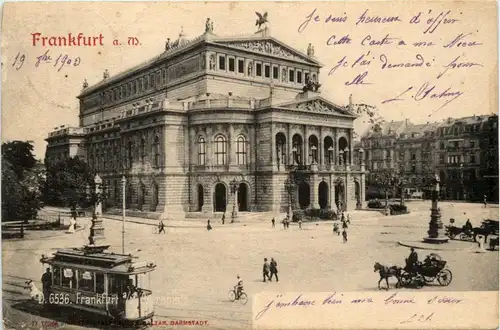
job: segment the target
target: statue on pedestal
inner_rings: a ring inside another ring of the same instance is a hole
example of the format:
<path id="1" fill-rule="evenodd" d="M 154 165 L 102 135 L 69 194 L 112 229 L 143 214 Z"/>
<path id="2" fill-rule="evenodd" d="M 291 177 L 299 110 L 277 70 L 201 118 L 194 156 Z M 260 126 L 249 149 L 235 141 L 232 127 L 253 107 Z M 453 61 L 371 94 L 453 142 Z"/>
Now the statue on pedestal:
<path id="1" fill-rule="evenodd" d="M 108 70 L 106 68 L 103 74 L 103 79 L 105 79 L 109 78 L 110 75 Z"/>
<path id="2" fill-rule="evenodd" d="M 167 40 L 165 44 L 165 51 L 167 51 L 171 49 L 171 47 L 170 38 L 167 38 Z"/>

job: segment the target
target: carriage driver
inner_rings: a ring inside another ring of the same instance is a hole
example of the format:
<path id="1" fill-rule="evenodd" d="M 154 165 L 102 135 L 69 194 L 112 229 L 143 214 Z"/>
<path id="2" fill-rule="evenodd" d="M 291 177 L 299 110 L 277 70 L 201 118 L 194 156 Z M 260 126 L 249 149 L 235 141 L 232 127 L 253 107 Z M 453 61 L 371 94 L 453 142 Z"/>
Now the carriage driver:
<path id="1" fill-rule="evenodd" d="M 415 267 L 418 262 L 418 256 L 413 247 L 410 248 L 411 252 L 409 256 L 406 260 L 406 270 L 411 273 L 412 272 L 414 271 Z"/>

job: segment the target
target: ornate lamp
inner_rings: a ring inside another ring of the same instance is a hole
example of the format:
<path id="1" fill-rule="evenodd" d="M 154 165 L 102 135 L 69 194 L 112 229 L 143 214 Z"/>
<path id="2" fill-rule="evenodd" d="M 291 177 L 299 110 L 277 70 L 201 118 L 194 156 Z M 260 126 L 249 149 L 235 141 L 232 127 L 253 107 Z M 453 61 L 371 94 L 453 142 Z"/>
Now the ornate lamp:
<path id="1" fill-rule="evenodd" d="M 448 243 L 448 238 L 444 235 L 443 224 L 441 218 L 440 210 L 438 206 L 439 193 L 440 189 L 440 178 L 436 173 L 432 181 L 432 188 L 433 186 L 432 196 L 431 219 L 429 223 L 428 237 L 424 238 L 424 242 L 438 244 L 444 243 Z"/>
<path id="2" fill-rule="evenodd" d="M 287 178 L 285 181 L 285 189 L 287 190 L 288 196 L 288 204 L 287 215 L 288 219 L 290 219 L 292 215 L 292 207 L 291 198 L 293 190 L 295 186 L 295 184 L 291 179 Z"/>
<path id="3" fill-rule="evenodd" d="M 311 148 L 311 154 L 312 158 L 311 160 L 311 164 L 315 164 L 317 162 L 316 159 L 316 155 L 317 149 L 316 145 L 312 145 Z"/>
<path id="4" fill-rule="evenodd" d="M 230 182 L 231 193 L 233 194 L 233 207 L 231 217 L 231 223 L 233 223 L 235 222 L 235 218 L 237 218 L 236 199 L 236 192 L 237 194 L 239 184 L 235 178 Z"/>

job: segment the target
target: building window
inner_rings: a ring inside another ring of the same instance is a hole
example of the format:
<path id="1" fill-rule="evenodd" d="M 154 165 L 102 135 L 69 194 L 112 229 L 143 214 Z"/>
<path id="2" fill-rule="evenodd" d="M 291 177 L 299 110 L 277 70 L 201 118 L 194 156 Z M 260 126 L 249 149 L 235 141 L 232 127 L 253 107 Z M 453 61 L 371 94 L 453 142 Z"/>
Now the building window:
<path id="1" fill-rule="evenodd" d="M 234 72 L 235 70 L 235 59 L 233 58 L 229 58 L 229 70 L 230 72 Z"/>
<path id="2" fill-rule="evenodd" d="M 156 86 L 156 82 L 155 75 L 153 74 L 150 75 L 151 84 L 151 88 L 153 88 L 153 90 Z"/>
<path id="3" fill-rule="evenodd" d="M 445 154 L 441 154 L 439 155 L 440 163 L 443 164 L 445 160 L 444 155 Z"/>
<path id="4" fill-rule="evenodd" d="M 411 168 L 412 173 L 415 173 L 416 171 L 416 166 L 417 165 L 413 164 L 412 163 Z"/>
<path id="5" fill-rule="evenodd" d="M 264 72 L 265 78 L 270 78 L 270 65 L 265 65 L 264 68 Z"/>
<path id="6" fill-rule="evenodd" d="M 273 68 L 273 79 L 279 79 L 279 68 L 275 66 Z"/>
<path id="7" fill-rule="evenodd" d="M 166 84 L 167 80 L 167 76 L 166 72 L 167 73 L 166 69 L 162 69 L 163 84 Z"/>
<path id="8" fill-rule="evenodd" d="M 474 163 L 472 164 L 476 163 L 476 159 L 475 154 L 471 154 L 470 157 L 470 163 Z"/>
<path id="9" fill-rule="evenodd" d="M 206 163 L 206 142 L 204 138 L 205 137 L 200 136 L 198 140 L 198 165 L 205 165 Z"/>
<path id="10" fill-rule="evenodd" d="M 475 140 L 471 140 L 470 143 L 470 148 L 475 148 Z"/>
<path id="11" fill-rule="evenodd" d="M 237 164 L 240 165 L 246 165 L 247 161 L 246 140 L 244 136 L 240 135 L 237 139 L 237 146 L 236 150 Z"/>
<path id="12" fill-rule="evenodd" d="M 416 155 L 417 154 L 413 153 L 411 155 L 411 160 L 416 160 Z"/>
<path id="13" fill-rule="evenodd" d="M 256 76 L 257 76 L 261 77 L 262 75 L 262 65 L 261 63 L 257 63 L 256 66 Z"/>
<path id="14" fill-rule="evenodd" d="M 145 137 L 141 138 L 140 146 L 141 156 L 141 163 L 144 164 L 146 152 L 146 148 Z"/>
<path id="15" fill-rule="evenodd" d="M 302 82 L 302 73 L 303 72 L 299 71 L 297 73 L 297 83 L 301 84 Z"/>
<path id="16" fill-rule="evenodd" d="M 226 142 L 226 138 L 222 135 L 218 135 L 215 139 L 215 161 L 216 165 L 225 165 L 226 163 L 227 146 Z"/>
<path id="17" fill-rule="evenodd" d="M 132 167 L 133 159 L 133 142 L 129 140 L 128 142 L 127 151 L 127 155 L 128 167 L 130 168 Z"/>
<path id="18" fill-rule="evenodd" d="M 294 82 L 295 80 L 295 71 L 292 69 L 290 69 L 289 72 L 289 80 L 290 82 Z"/>
<path id="19" fill-rule="evenodd" d="M 120 149 L 119 145 L 116 145 L 114 154 L 115 160 L 114 165 L 116 170 L 120 170 Z"/>
<path id="20" fill-rule="evenodd" d="M 144 85 L 143 80 L 143 78 L 140 78 L 139 81 L 139 87 L 138 91 L 140 94 L 143 90 L 143 83 Z"/>
<path id="21" fill-rule="evenodd" d="M 302 151 L 303 143 L 302 138 L 300 135 L 296 134 L 292 137 L 292 152 L 294 164 L 302 164 Z"/>
<path id="22" fill-rule="evenodd" d="M 155 167 L 159 167 L 160 165 L 160 139 L 158 135 L 156 135 L 154 139 L 153 148 L 154 161 L 154 165 Z"/>
<path id="23" fill-rule="evenodd" d="M 318 160 L 318 140 L 316 136 L 315 135 L 311 135 L 309 138 L 309 160 L 311 164 L 317 164 Z"/>
<path id="24" fill-rule="evenodd" d="M 226 61 L 225 56 L 219 56 L 219 70 L 221 70 L 225 71 L 226 69 Z"/>
<path id="25" fill-rule="evenodd" d="M 244 60 L 240 59 L 238 61 L 238 73 L 242 73 L 243 75 L 244 71 Z"/>
<path id="26" fill-rule="evenodd" d="M 276 134 L 276 151 L 278 159 L 278 163 L 281 164 L 287 164 L 286 143 L 286 136 L 282 133 L 281 132 Z"/>
<path id="27" fill-rule="evenodd" d="M 444 146 L 444 142 L 440 142 L 440 149 L 444 149 L 445 147 Z"/>
<path id="28" fill-rule="evenodd" d="M 94 282 L 94 273 L 89 271 L 79 270 L 78 273 L 78 290 L 90 292 L 94 292 L 95 291 Z"/>

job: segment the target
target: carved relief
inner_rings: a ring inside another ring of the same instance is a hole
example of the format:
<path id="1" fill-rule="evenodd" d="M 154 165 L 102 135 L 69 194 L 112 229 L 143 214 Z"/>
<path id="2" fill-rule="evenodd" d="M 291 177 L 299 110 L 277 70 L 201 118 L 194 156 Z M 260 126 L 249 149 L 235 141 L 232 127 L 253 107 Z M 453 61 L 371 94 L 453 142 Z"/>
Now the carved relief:
<path id="1" fill-rule="evenodd" d="M 306 102 L 298 104 L 296 108 L 299 109 L 313 112 L 322 113 L 339 113 L 336 109 L 319 100 L 315 100 L 315 101 Z"/>
<path id="2" fill-rule="evenodd" d="M 215 56 L 213 53 L 211 56 L 210 54 L 209 66 L 210 70 L 215 70 L 216 68 L 216 61 Z"/>
<path id="3" fill-rule="evenodd" d="M 175 64 L 168 68 L 168 80 L 171 80 L 176 79 L 181 77 L 195 72 L 199 70 L 199 55 L 198 55 L 179 63 Z"/>
<path id="4" fill-rule="evenodd" d="M 305 61 L 305 58 L 294 54 L 280 45 L 274 42 L 270 41 L 247 41 L 245 42 L 238 42 L 226 43 L 227 46 L 245 49 L 247 50 L 273 55 L 289 59 L 296 60 Z"/>

